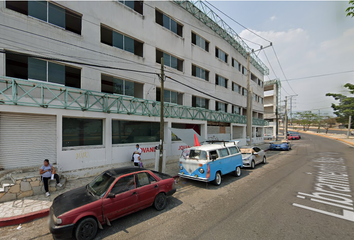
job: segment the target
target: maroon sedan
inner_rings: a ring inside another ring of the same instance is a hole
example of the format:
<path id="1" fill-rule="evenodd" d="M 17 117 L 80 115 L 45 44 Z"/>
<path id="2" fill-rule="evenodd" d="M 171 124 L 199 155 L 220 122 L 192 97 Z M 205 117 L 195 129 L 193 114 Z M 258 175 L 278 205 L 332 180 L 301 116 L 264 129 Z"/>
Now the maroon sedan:
<path id="1" fill-rule="evenodd" d="M 106 224 L 109 225 L 111 221 L 121 217 L 148 207 L 153 206 L 159 211 L 165 208 L 167 204 L 166 197 L 173 195 L 176 191 L 174 184 L 175 180 L 169 175 L 141 168 L 128 167 L 108 170 L 102 173 L 87 185 L 64 193 L 55 198 L 50 209 L 49 220 L 49 228 L 55 239 L 67 239 L 73 236 L 77 239 L 93 239 L 97 232 L 98 228 L 102 229 L 102 225 Z"/>

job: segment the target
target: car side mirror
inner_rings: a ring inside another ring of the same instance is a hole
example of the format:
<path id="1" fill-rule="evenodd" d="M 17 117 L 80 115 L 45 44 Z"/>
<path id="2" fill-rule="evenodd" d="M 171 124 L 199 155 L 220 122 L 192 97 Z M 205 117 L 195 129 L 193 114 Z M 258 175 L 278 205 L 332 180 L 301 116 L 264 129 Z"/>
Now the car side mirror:
<path id="1" fill-rule="evenodd" d="M 115 198 L 115 194 L 111 192 L 107 195 L 107 198 Z"/>

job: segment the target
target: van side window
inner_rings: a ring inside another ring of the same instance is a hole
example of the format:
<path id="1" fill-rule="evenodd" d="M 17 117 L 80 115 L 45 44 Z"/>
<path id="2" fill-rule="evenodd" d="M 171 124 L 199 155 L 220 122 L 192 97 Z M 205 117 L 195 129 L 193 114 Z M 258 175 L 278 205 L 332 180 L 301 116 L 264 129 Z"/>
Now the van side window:
<path id="1" fill-rule="evenodd" d="M 238 153 L 236 146 L 232 146 L 234 147 L 229 147 L 230 154 L 233 155 Z"/>
<path id="2" fill-rule="evenodd" d="M 217 159 L 218 158 L 218 154 L 216 150 L 211 151 L 209 152 L 210 160 Z"/>
<path id="3" fill-rule="evenodd" d="M 225 148 L 217 150 L 219 151 L 220 158 L 221 157 L 225 157 L 229 155 L 229 153 L 227 149 L 228 148 Z"/>

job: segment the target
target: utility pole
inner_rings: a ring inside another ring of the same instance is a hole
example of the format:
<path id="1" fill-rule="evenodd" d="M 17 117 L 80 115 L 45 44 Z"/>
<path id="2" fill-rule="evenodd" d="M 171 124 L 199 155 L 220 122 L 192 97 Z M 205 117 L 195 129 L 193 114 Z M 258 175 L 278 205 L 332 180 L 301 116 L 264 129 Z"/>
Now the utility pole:
<path id="1" fill-rule="evenodd" d="M 163 152 L 164 134 L 164 82 L 165 78 L 164 71 L 164 60 L 162 56 L 161 59 L 161 82 L 160 101 L 160 144 L 159 149 L 160 153 L 159 160 L 159 172 L 162 172 L 163 158 Z"/>
<path id="2" fill-rule="evenodd" d="M 250 86 L 250 73 L 251 75 L 250 68 L 250 57 L 251 53 L 252 51 L 252 53 L 263 50 L 264 49 L 272 46 L 272 43 L 269 43 L 271 44 L 265 47 L 261 46 L 260 47 L 260 48 L 256 50 L 253 50 L 253 48 L 251 52 L 249 52 L 247 52 L 247 118 L 246 131 L 246 135 L 247 145 L 250 146 L 252 145 L 252 102 L 252 98 Z"/>
<path id="3" fill-rule="evenodd" d="M 285 96 L 285 114 L 284 118 L 285 126 L 284 130 L 285 128 L 284 138 L 287 139 L 288 127 L 288 118 L 287 113 L 288 115 L 287 110 L 287 100 L 288 96 Z"/>
<path id="4" fill-rule="evenodd" d="M 250 52 L 248 52 L 247 55 L 247 120 L 246 131 L 246 135 L 247 145 L 250 146 L 252 145 L 252 110 L 251 106 L 252 98 L 250 90 L 250 71 L 249 67 L 250 61 Z"/>
<path id="5" fill-rule="evenodd" d="M 292 126 L 292 97 L 290 97 L 290 126 Z"/>
<path id="6" fill-rule="evenodd" d="M 351 121 L 352 117 L 350 114 L 349 118 L 348 127 L 347 138 L 349 138 L 351 134 L 350 132 L 351 128 Z"/>

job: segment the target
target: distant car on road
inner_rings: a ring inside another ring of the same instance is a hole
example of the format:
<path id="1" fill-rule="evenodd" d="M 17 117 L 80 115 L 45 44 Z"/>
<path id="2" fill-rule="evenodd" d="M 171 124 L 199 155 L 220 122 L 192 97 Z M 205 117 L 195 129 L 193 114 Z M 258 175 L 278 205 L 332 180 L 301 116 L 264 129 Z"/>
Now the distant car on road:
<path id="1" fill-rule="evenodd" d="M 111 221 L 121 217 L 148 207 L 153 206 L 158 210 L 163 210 L 167 204 L 166 197 L 173 195 L 176 191 L 174 184 L 175 180 L 169 175 L 141 168 L 127 167 L 107 170 L 99 175 L 90 183 L 85 186 L 74 189 L 64 193 L 55 198 L 50 209 L 49 220 L 49 228 L 55 239 L 67 239 L 73 236 L 79 240 L 83 239 L 88 240 L 93 239 L 97 232 L 98 228 L 102 229 L 102 225 L 106 224 L 109 225 Z"/>
<path id="2" fill-rule="evenodd" d="M 256 164 L 264 163 L 265 165 L 266 161 L 266 156 L 264 150 L 261 149 L 257 147 L 247 147 L 249 148 L 243 147 L 245 148 L 241 148 L 240 150 L 242 154 L 243 164 L 244 167 L 249 167 L 253 169 L 254 169 Z"/>
<path id="3" fill-rule="evenodd" d="M 299 137 L 300 140 L 301 138 L 301 137 L 300 133 L 293 131 L 288 131 L 287 136 L 292 135 L 298 135 Z"/>
<path id="4" fill-rule="evenodd" d="M 270 140 L 274 138 L 275 137 L 271 134 L 264 134 L 264 139 L 270 139 Z"/>
<path id="5" fill-rule="evenodd" d="M 289 134 L 287 138 L 289 139 L 287 140 L 299 140 L 300 138 L 300 136 L 296 134 Z"/>
<path id="6" fill-rule="evenodd" d="M 286 140 L 281 140 L 283 141 L 271 143 L 269 149 L 272 150 L 280 150 L 287 151 L 291 150 L 291 144 L 290 142 Z"/>

